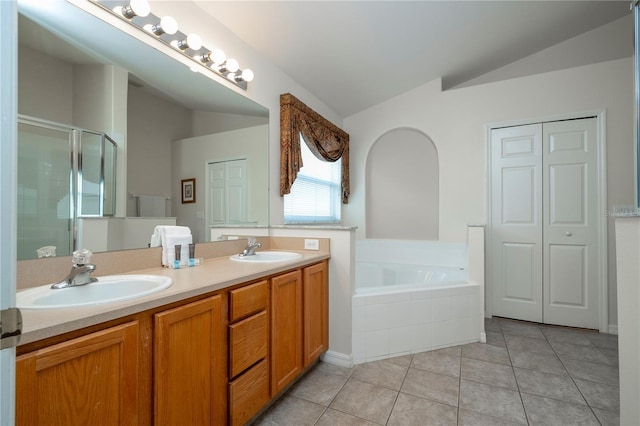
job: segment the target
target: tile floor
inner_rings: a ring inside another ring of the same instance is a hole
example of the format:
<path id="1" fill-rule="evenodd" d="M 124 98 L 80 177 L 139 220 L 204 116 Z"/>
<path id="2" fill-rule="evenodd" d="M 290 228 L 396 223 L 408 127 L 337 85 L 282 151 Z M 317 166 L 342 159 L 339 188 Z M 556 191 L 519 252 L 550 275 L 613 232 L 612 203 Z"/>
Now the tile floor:
<path id="1" fill-rule="evenodd" d="M 572 424 L 619 425 L 619 392 L 617 336 L 585 331 L 499 319 L 486 319 L 487 344 L 476 343 L 362 364 L 350 369 L 323 363 L 318 364 L 267 411 L 255 421 L 254 425 L 507 425 L 525 424 L 568 425 Z"/>

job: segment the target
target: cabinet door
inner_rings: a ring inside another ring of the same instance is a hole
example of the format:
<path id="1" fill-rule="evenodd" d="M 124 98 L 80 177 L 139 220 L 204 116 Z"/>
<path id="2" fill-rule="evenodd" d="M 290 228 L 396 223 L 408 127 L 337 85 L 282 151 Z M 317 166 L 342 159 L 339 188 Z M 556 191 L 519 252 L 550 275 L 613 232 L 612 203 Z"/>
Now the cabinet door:
<path id="1" fill-rule="evenodd" d="M 271 395 L 274 396 L 288 385 L 302 370 L 302 273 L 298 270 L 272 278 L 272 306 L 271 310 L 272 320 L 271 386 Z"/>
<path id="2" fill-rule="evenodd" d="M 326 261 L 303 269 L 303 289 L 304 345 L 303 349 L 304 365 L 305 368 L 328 349 L 328 270 Z"/>
<path id="3" fill-rule="evenodd" d="M 182 306 L 154 315 L 155 334 L 154 347 L 154 420 L 156 425 L 176 425 L 180 424 L 199 425 L 226 424 L 226 349 L 221 294 Z"/>
<path id="4" fill-rule="evenodd" d="M 139 324 L 135 321 L 97 332 L 18 357 L 16 364 L 16 425 L 127 425 L 136 425 L 140 423 L 138 386 L 139 382 Z"/>

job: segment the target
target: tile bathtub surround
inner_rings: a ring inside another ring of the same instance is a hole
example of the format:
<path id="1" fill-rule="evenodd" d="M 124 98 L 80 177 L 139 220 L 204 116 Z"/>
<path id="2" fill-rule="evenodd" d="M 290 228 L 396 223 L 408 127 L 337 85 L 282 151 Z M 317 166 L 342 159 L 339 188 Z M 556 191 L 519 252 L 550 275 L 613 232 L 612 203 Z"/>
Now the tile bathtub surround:
<path id="1" fill-rule="evenodd" d="M 490 343 L 473 343 L 359 364 L 350 369 L 320 362 L 253 424 L 258 425 L 512 425 L 542 424 L 563 425 L 570 424 L 619 425 L 619 398 L 617 356 L 617 336 L 587 331 L 498 319 L 487 319 L 485 325 Z"/>
<path id="2" fill-rule="evenodd" d="M 416 353 L 479 341 L 483 318 L 480 293 L 483 287 L 477 285 L 467 285 L 438 288 L 423 289 L 385 294 L 369 295 L 365 294 L 352 296 L 353 312 L 353 357 L 356 364 L 409 354 Z"/>

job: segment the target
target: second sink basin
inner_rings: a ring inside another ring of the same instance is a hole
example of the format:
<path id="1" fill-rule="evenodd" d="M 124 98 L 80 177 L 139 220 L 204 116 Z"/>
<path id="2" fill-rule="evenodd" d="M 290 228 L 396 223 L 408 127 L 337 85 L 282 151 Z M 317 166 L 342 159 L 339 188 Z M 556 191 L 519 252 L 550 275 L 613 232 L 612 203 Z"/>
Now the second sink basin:
<path id="1" fill-rule="evenodd" d="M 229 258 L 232 260 L 242 262 L 267 263 L 286 261 L 293 260 L 303 257 L 300 253 L 281 251 L 263 251 L 261 252 L 257 252 L 253 255 L 246 256 L 234 255 Z"/>
<path id="2" fill-rule="evenodd" d="M 106 303 L 126 300 L 145 296 L 159 292 L 171 286 L 172 282 L 171 278 L 158 275 L 112 275 L 114 276 L 98 277 L 98 281 L 90 284 L 59 289 L 51 289 L 51 284 L 49 284 L 20 291 L 16 293 L 16 304 L 18 308 L 31 309 L 65 308 Z"/>

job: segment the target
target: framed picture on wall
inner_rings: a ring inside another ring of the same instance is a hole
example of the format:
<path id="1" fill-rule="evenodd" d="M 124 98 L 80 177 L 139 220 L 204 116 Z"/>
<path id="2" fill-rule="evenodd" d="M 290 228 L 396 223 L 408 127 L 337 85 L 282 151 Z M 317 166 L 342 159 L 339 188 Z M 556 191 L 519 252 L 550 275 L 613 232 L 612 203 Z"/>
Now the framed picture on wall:
<path id="1" fill-rule="evenodd" d="M 191 178 L 189 179 L 185 179 L 181 180 L 182 188 L 182 204 L 189 203 L 196 203 L 196 178 Z"/>

